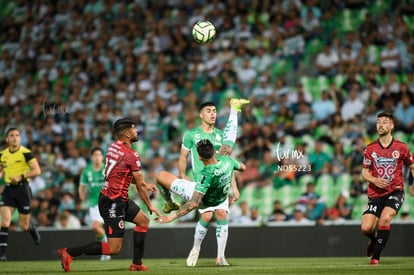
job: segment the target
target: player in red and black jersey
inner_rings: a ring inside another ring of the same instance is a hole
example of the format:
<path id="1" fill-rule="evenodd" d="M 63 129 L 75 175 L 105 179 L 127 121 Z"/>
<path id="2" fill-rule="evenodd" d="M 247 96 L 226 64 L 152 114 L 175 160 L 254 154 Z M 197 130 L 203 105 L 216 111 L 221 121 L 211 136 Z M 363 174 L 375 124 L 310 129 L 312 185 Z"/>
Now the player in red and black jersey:
<path id="1" fill-rule="evenodd" d="M 132 271 L 149 270 L 142 263 L 142 259 L 144 251 L 144 242 L 150 219 L 128 196 L 128 190 L 131 182 L 135 183 L 138 193 L 147 206 L 150 213 L 154 212 L 160 217 L 158 209 L 151 204 L 147 190 L 149 190 L 156 194 L 157 190 L 156 186 L 145 182 L 141 170 L 141 164 L 139 155 L 131 147 L 131 143 L 138 141 L 137 130 L 133 121 L 129 119 L 124 118 L 116 121 L 114 125 L 114 131 L 119 140 L 113 143 L 108 149 L 106 157 L 105 180 L 99 199 L 99 208 L 100 214 L 103 218 L 108 242 L 97 242 L 83 246 L 70 248 L 61 248 L 58 252 L 63 267 L 66 272 L 70 272 L 70 265 L 72 258 L 83 254 L 90 255 L 114 255 L 118 254 L 121 248 L 125 231 L 125 220 L 136 224 L 134 232 L 134 242 L 133 261 L 128 270 Z"/>
<path id="2" fill-rule="evenodd" d="M 414 162 L 412 157 L 406 144 L 394 138 L 391 133 L 394 127 L 394 122 L 392 114 L 383 112 L 378 114 L 376 127 L 379 138 L 367 146 L 364 154 L 363 169 L 362 174 L 363 178 L 369 182 L 368 191 L 368 205 L 363 214 L 361 226 L 361 232 L 370 239 L 367 249 L 367 256 L 372 257 L 369 265 L 378 265 L 381 252 L 385 246 L 389 236 L 391 220 L 397 215 L 404 201 L 403 165 L 409 166 L 414 176 Z M 378 224 L 377 235 L 375 229 Z"/>

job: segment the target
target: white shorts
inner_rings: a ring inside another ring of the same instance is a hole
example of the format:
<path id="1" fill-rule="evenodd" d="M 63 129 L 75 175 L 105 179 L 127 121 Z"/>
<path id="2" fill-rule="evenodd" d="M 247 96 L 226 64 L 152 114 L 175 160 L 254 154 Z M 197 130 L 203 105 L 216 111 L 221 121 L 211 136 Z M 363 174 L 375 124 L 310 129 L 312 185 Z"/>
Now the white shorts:
<path id="1" fill-rule="evenodd" d="M 89 214 L 87 218 L 87 222 L 88 224 L 92 224 L 95 221 L 97 221 L 103 224 L 104 223 L 103 219 L 100 214 L 99 210 L 99 206 L 97 205 L 93 207 L 90 207 L 89 210 Z"/>
<path id="2" fill-rule="evenodd" d="M 181 179 L 177 178 L 171 185 L 171 192 L 179 196 L 185 200 L 186 201 L 190 200 L 193 194 L 195 187 L 196 183 L 185 179 Z M 228 214 L 229 212 L 229 201 L 227 196 L 227 199 L 223 202 L 217 206 L 207 207 L 201 204 L 199 205 L 198 209 L 201 214 L 207 212 L 213 212 L 218 209 L 220 209 L 225 210 Z"/>

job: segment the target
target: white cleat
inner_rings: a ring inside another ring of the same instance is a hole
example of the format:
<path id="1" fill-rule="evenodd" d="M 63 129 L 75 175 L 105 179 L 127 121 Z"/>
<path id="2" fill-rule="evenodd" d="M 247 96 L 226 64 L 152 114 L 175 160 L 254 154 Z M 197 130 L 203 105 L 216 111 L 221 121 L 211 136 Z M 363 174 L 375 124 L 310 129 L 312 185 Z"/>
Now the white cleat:
<path id="1" fill-rule="evenodd" d="M 224 257 L 220 258 L 216 258 L 216 265 L 219 266 L 229 266 L 229 264 Z"/>
<path id="2" fill-rule="evenodd" d="M 201 251 L 193 249 L 190 252 L 189 256 L 187 257 L 186 262 L 187 266 L 195 266 L 197 262 L 199 256 L 199 252 Z"/>
<path id="3" fill-rule="evenodd" d="M 107 261 L 111 260 L 111 256 L 109 255 L 101 255 L 100 260 L 103 261 Z"/>

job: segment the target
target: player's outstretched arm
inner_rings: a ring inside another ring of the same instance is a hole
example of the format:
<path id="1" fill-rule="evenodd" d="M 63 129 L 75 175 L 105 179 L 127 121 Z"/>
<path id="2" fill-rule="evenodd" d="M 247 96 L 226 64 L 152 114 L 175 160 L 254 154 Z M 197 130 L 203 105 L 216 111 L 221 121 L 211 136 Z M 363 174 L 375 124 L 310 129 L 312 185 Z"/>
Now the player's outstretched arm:
<path id="1" fill-rule="evenodd" d="M 187 158 L 189 153 L 189 151 L 183 148 L 181 148 L 180 156 L 178 162 L 179 176 L 180 178 L 189 180 L 189 179 L 186 175 L 187 162 Z"/>
<path id="2" fill-rule="evenodd" d="M 162 216 L 155 219 L 155 221 L 159 222 L 160 224 L 172 222 L 174 220 L 180 217 L 185 215 L 190 212 L 194 209 L 198 207 L 201 201 L 204 196 L 204 194 L 194 191 L 191 199 L 184 204 L 179 210 L 167 216 Z"/>
<path id="3" fill-rule="evenodd" d="M 232 188 L 233 196 L 232 202 L 236 202 L 238 199 L 240 195 L 237 184 L 234 173 L 232 176 L 231 184 Z"/>
<path id="4" fill-rule="evenodd" d="M 150 213 L 154 212 L 159 216 L 161 215 L 158 209 L 152 205 L 148 194 L 148 185 L 144 181 L 143 175 L 141 171 L 134 171 L 132 173 L 138 193 L 146 205 Z"/>

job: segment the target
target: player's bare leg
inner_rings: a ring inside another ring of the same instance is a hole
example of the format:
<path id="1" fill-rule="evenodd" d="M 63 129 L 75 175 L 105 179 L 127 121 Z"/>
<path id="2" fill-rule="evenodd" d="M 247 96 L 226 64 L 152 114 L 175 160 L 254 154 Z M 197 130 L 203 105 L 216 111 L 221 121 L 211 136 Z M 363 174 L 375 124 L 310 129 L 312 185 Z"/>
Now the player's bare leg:
<path id="1" fill-rule="evenodd" d="M 156 181 L 158 186 L 159 184 L 160 188 L 161 194 L 165 201 L 165 205 L 161 208 L 164 213 L 169 213 L 174 210 L 178 210 L 180 208 L 180 204 L 174 201 L 170 192 L 172 183 L 178 178 L 174 175 L 170 173 L 165 171 L 160 172 L 156 174 Z"/>
<path id="2" fill-rule="evenodd" d="M 40 234 L 39 233 L 36 227 L 33 223 L 30 222 L 31 216 L 31 214 L 19 214 L 19 224 L 22 230 L 24 231 L 28 231 L 31 235 L 36 245 L 39 245 L 41 240 Z"/>
<path id="3" fill-rule="evenodd" d="M 243 106 L 243 105 L 247 104 L 251 101 L 244 99 L 236 99 L 234 98 L 230 100 L 230 107 L 231 105 L 230 114 L 227 123 L 224 130 L 223 131 L 223 144 L 219 151 L 219 155 L 223 154 L 224 155 L 230 155 L 234 146 L 237 136 L 238 120 L 237 113 L 242 111 L 241 110 Z"/>
<path id="4" fill-rule="evenodd" d="M 364 214 L 362 218 L 361 227 L 361 233 L 366 236 L 370 239 L 368 245 L 366 249 L 366 255 L 371 258 L 374 252 L 374 251 L 376 240 L 376 238 L 375 229 L 379 219 L 374 215 L 372 214 Z"/>

